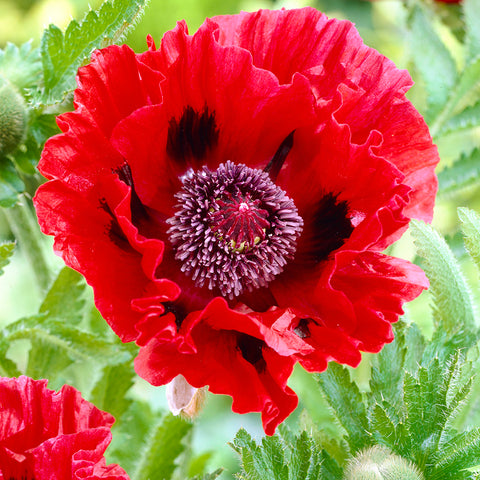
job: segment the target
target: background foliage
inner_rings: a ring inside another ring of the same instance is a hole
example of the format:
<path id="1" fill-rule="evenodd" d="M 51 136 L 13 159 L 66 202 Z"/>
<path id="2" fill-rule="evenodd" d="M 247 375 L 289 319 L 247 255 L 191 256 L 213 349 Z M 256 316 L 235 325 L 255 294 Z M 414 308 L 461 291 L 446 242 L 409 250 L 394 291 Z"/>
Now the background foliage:
<path id="1" fill-rule="evenodd" d="M 225 468 L 221 478 L 311 480 L 344 478 L 352 457 L 376 444 L 417 465 L 425 479 L 480 479 L 476 472 L 480 464 L 480 380 L 474 375 L 478 371 L 480 231 L 480 159 L 480 0 L 464 0 L 462 5 L 443 4 L 427 0 L 381 0 L 373 3 L 361 0 L 272 1 L 262 0 L 151 0 L 143 17 L 144 0 L 91 1 L 92 12 L 85 0 L 0 0 L 0 78 L 14 84 L 23 97 L 28 111 L 27 130 L 19 149 L 0 155 L 0 274 L 0 374 L 8 377 L 23 373 L 36 378 L 47 377 L 51 389 L 69 383 L 79 388 L 88 399 L 117 418 L 107 460 L 122 464 L 133 480 L 202 478 L 213 479 Z M 326 373 L 313 377 L 298 369 L 290 382 L 300 398 L 300 406 L 275 436 L 263 439 L 257 415 L 240 416 L 232 414 L 228 397 L 209 397 L 200 417 L 193 424 L 165 413 L 164 390 L 143 383 L 133 372 L 134 347 L 121 344 L 102 321 L 93 304 L 92 295 L 81 276 L 63 266 L 51 253 L 51 240 L 40 235 L 31 206 L 31 197 L 42 180 L 35 168 L 45 139 L 57 132 L 54 115 L 70 109 L 76 69 L 87 60 L 92 48 L 125 41 L 138 51 L 144 50 L 147 32 L 157 40 L 180 19 L 185 18 L 192 33 L 207 16 L 263 8 L 314 6 L 332 16 L 353 20 L 366 42 L 392 59 L 399 67 L 408 68 L 416 84 L 408 95 L 427 120 L 442 159 L 438 170 L 440 187 L 433 228 L 416 222 L 408 234 L 388 252 L 420 263 L 430 279 L 431 289 L 409 305 L 406 317 L 396 326 L 396 340 L 376 356 L 366 355 L 358 370 L 331 365 Z"/>

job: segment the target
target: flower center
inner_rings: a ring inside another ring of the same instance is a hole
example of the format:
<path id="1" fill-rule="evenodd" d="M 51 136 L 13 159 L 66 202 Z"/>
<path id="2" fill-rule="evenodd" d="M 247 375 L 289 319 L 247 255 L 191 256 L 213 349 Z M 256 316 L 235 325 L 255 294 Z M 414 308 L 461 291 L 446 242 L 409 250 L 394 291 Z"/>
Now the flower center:
<path id="1" fill-rule="evenodd" d="M 192 278 L 197 286 L 219 291 L 221 295 L 231 298 L 266 285 L 282 272 L 288 260 L 293 258 L 296 248 L 296 241 L 302 230 L 303 222 L 292 200 L 278 187 L 271 180 L 267 173 L 228 161 L 213 172 L 206 167 L 196 172 L 190 170 L 183 178 L 183 188 L 176 196 L 179 201 L 176 213 L 167 221 L 171 226 L 167 233 L 175 251 L 175 258 L 182 263 L 181 270 Z"/>

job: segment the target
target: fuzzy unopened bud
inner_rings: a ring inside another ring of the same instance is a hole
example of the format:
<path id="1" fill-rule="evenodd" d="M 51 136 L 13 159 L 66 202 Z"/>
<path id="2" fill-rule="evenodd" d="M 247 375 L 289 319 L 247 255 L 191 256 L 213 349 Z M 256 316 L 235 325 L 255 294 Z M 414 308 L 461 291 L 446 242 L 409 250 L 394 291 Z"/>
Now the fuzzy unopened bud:
<path id="1" fill-rule="evenodd" d="M 203 406 L 206 394 L 206 387 L 198 389 L 188 384 L 188 383 L 182 375 L 177 375 L 167 386 L 166 391 L 166 395 L 169 408 L 173 415 L 181 414 L 185 418 L 192 419 L 196 417 Z"/>
<path id="2" fill-rule="evenodd" d="M 414 464 L 390 451 L 388 448 L 381 446 L 375 446 L 358 453 L 348 464 L 345 470 L 345 475 L 344 480 L 424 480 L 424 477 Z"/>
<path id="3" fill-rule="evenodd" d="M 10 153 L 14 150 L 24 141 L 26 133 L 28 117 L 27 108 L 25 101 L 21 94 L 8 82 L 0 79 L 0 156 Z"/>

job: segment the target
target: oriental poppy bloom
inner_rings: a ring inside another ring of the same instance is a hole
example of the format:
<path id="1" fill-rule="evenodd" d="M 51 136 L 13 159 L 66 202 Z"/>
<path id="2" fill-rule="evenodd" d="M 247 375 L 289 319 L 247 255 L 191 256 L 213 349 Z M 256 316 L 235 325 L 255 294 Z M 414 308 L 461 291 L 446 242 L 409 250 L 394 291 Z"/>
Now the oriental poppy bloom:
<path id="1" fill-rule="evenodd" d="M 424 120 L 404 95 L 412 83 L 408 73 L 363 43 L 351 22 L 330 19 L 311 7 L 297 10 L 261 11 L 207 19 L 195 35 L 189 35 L 184 21 L 165 34 L 158 48 L 150 37 L 146 53 L 136 54 L 127 46 L 113 46 L 94 52 L 91 63 L 79 70 L 73 111 L 57 118 L 63 133 L 47 141 L 39 169 L 50 181 L 38 189 L 35 202 L 42 231 L 55 236 L 55 250 L 93 286 L 97 307 L 122 341 L 135 341 L 141 347 L 135 370 L 154 385 L 166 384 L 180 374 L 194 387 L 208 386 L 212 392 L 232 395 L 234 412 L 262 411 L 264 429 L 269 435 L 295 407 L 298 399 L 286 383 L 296 361 L 310 371 L 323 371 L 331 360 L 356 366 L 363 351 L 376 352 L 393 339 L 391 324 L 402 312 L 402 304 L 416 297 L 429 284 L 420 268 L 380 253 L 404 233 L 411 217 L 430 221 L 437 184 L 433 170 L 439 158 Z"/>
<path id="2" fill-rule="evenodd" d="M 129 478 L 123 469 L 116 465 L 106 465 L 103 454 L 111 440 L 110 428 L 115 420 L 111 415 L 98 409 L 91 403 L 83 399 L 78 391 L 67 384 L 58 392 L 46 388 L 47 380 L 34 380 L 24 376 L 17 378 L 0 378 L 0 480 L 20 479 L 25 480 L 79 479 L 100 480 L 128 480 Z"/>

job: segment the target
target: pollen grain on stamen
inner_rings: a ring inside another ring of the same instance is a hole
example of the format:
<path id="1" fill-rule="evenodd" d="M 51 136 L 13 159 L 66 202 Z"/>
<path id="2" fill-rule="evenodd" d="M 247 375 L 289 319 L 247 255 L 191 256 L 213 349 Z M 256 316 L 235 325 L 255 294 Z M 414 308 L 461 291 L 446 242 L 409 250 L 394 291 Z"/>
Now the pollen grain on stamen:
<path id="1" fill-rule="evenodd" d="M 193 279 L 197 286 L 207 288 L 229 298 L 233 298 L 245 292 L 267 286 L 284 268 L 288 261 L 293 258 L 296 248 L 296 241 L 303 229 L 303 222 L 292 200 L 272 182 L 267 173 L 228 161 L 214 172 L 205 167 L 198 171 L 189 171 L 183 178 L 183 189 L 176 195 L 179 202 L 175 215 L 167 221 L 172 227 L 168 230 L 169 238 L 175 250 L 175 257 L 181 264 L 181 270 Z"/>

